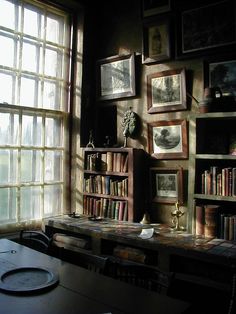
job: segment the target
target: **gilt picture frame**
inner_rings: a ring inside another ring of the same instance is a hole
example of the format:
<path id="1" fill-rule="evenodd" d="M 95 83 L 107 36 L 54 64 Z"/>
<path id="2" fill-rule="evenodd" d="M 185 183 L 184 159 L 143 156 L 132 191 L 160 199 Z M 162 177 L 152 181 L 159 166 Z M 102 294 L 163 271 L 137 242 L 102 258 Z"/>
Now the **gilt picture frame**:
<path id="1" fill-rule="evenodd" d="M 150 198 L 152 202 L 159 203 L 167 203 L 172 204 L 178 202 L 181 204 L 183 203 L 183 171 L 182 167 L 172 167 L 168 168 L 162 167 L 151 167 L 150 170 L 150 183 L 151 187 L 150 192 L 151 193 Z"/>
<path id="2" fill-rule="evenodd" d="M 135 69 L 135 57 L 134 52 L 133 54 L 121 55 L 114 56 L 102 59 L 97 61 L 97 101 L 106 100 L 117 99 L 121 98 L 132 97 L 136 95 Z"/>
<path id="3" fill-rule="evenodd" d="M 188 146 L 187 125 L 187 121 L 184 119 L 178 119 L 180 120 L 164 121 L 160 121 L 148 123 L 148 144 L 149 152 L 151 156 L 157 159 L 184 159 L 188 158 Z"/>
<path id="4" fill-rule="evenodd" d="M 186 77 L 185 70 L 183 67 L 182 69 L 178 69 L 159 72 L 147 75 L 147 105 L 148 113 L 171 112 L 169 111 L 187 110 L 186 82 Z"/>

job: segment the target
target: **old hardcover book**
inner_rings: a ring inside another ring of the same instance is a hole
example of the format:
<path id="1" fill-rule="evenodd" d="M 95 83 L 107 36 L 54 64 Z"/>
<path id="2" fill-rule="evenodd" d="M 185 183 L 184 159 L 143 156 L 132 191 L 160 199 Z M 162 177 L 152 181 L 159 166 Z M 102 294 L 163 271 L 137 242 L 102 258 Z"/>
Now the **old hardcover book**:
<path id="1" fill-rule="evenodd" d="M 113 255 L 122 259 L 143 263 L 145 263 L 146 255 L 142 250 L 130 247 L 127 247 L 119 245 L 115 247 L 113 251 Z"/>
<path id="2" fill-rule="evenodd" d="M 205 223 L 205 210 L 203 205 L 196 205 L 195 209 L 196 213 L 196 235 L 204 235 Z"/>
<path id="3" fill-rule="evenodd" d="M 218 214 L 220 206 L 218 205 L 212 205 L 208 204 L 210 205 L 205 205 L 205 236 L 208 237 L 216 237 L 217 235 L 217 226 Z"/>

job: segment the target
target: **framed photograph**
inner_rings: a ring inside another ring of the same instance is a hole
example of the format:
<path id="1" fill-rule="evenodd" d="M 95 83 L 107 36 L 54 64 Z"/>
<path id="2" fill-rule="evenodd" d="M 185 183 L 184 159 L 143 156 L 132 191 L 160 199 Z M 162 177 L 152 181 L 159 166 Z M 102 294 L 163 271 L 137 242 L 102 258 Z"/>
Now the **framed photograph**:
<path id="1" fill-rule="evenodd" d="M 178 21 L 178 32 L 179 34 L 177 44 L 177 52 L 178 56 L 190 55 L 195 56 L 205 55 L 208 52 L 212 52 L 216 53 L 216 48 L 218 52 L 225 52 L 227 46 L 231 46 L 227 49 L 233 49 L 232 45 L 236 43 L 236 31 L 235 8 L 235 2 L 232 0 L 227 0 L 209 4 L 198 8 L 192 8 L 181 12 Z M 194 1 L 192 5 L 195 5 Z"/>
<path id="2" fill-rule="evenodd" d="M 170 11 L 171 6 L 170 5 L 170 0 L 143 0 L 142 3 L 143 13 L 143 17 L 147 17 L 158 14 Z"/>
<path id="3" fill-rule="evenodd" d="M 169 60 L 171 56 L 171 52 L 170 45 L 171 45 L 170 38 L 170 21 L 168 17 L 162 17 L 160 19 L 143 23 L 143 47 L 142 64 L 151 64 L 160 62 L 165 60 Z"/>
<path id="4" fill-rule="evenodd" d="M 136 96 L 135 71 L 135 54 L 127 54 L 129 55 L 115 56 L 103 59 L 97 61 L 97 96 L 98 100 L 106 100 L 122 98 Z"/>
<path id="5" fill-rule="evenodd" d="M 174 203 L 179 202 L 179 204 L 183 204 L 183 172 L 182 167 L 176 168 L 166 168 L 150 168 L 150 183 L 151 187 L 150 191 L 151 193 L 151 201 L 161 203 Z"/>
<path id="6" fill-rule="evenodd" d="M 159 159 L 186 159 L 188 156 L 187 126 L 186 120 L 175 120 L 171 121 L 163 121 L 153 122 L 148 124 L 148 134 L 149 152 L 152 157 Z"/>
<path id="7" fill-rule="evenodd" d="M 235 101 L 236 99 L 236 60 L 221 60 L 215 61 L 211 60 L 213 61 L 205 61 L 204 64 L 204 87 L 219 87 L 222 93 L 222 96 L 233 97 Z"/>
<path id="8" fill-rule="evenodd" d="M 176 70 L 172 70 L 155 73 L 147 76 L 147 99 L 148 113 L 153 113 L 174 111 L 183 110 L 187 109 L 186 88 L 185 69 L 180 69 Z"/>

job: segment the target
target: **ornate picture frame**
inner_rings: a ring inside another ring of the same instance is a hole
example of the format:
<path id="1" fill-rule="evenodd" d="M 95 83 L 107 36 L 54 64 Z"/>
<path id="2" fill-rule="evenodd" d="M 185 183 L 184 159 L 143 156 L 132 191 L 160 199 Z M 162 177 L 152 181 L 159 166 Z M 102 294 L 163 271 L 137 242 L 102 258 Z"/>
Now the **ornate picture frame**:
<path id="1" fill-rule="evenodd" d="M 165 121 L 160 121 L 148 123 L 148 142 L 149 152 L 151 156 L 157 159 L 188 159 L 188 148 L 187 125 L 187 121 L 183 119 L 179 120 Z"/>
<path id="2" fill-rule="evenodd" d="M 147 101 L 148 113 L 154 113 L 174 111 L 183 110 L 187 110 L 186 82 L 186 78 L 185 69 L 184 68 L 180 69 L 159 72 L 147 75 Z"/>
<path id="3" fill-rule="evenodd" d="M 179 204 L 183 204 L 183 171 L 182 167 L 172 167 L 168 168 L 162 167 L 151 167 L 150 170 L 150 183 L 151 187 L 150 191 L 151 195 L 150 196 L 152 202 L 163 203 L 174 203 L 179 202 Z"/>
<path id="4" fill-rule="evenodd" d="M 169 16 L 161 17 L 154 20 L 153 19 L 143 22 L 143 46 L 142 63 L 147 65 L 156 63 L 171 59 L 171 46 L 170 29 L 171 21 Z"/>
<path id="5" fill-rule="evenodd" d="M 108 57 L 97 61 L 97 99 L 101 101 L 102 100 L 106 100 L 117 99 L 121 98 L 132 97 L 136 95 L 135 70 L 135 57 L 134 53 L 125 55 Z"/>

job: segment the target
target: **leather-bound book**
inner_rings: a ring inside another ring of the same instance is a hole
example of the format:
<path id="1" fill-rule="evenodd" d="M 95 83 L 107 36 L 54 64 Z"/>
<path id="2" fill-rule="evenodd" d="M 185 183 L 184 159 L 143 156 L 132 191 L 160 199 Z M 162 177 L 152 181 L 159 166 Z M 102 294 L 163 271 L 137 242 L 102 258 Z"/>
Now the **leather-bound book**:
<path id="1" fill-rule="evenodd" d="M 218 214 L 220 206 L 218 205 L 205 205 L 205 236 L 208 237 L 216 237 L 217 235 L 217 226 Z"/>
<path id="2" fill-rule="evenodd" d="M 195 209 L 196 213 L 196 235 L 202 236 L 204 235 L 205 221 L 205 209 L 203 205 L 196 205 Z"/>

